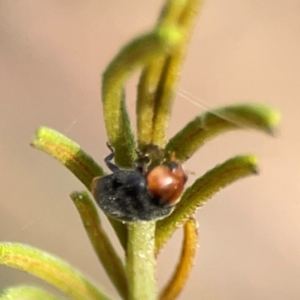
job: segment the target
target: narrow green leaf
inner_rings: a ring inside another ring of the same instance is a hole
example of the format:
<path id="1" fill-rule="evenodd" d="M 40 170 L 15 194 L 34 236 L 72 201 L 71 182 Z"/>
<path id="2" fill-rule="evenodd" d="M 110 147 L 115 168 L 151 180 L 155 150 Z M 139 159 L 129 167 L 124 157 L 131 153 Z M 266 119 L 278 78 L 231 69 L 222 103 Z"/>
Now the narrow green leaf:
<path id="1" fill-rule="evenodd" d="M 128 223 L 128 240 L 127 263 L 127 270 L 129 289 L 129 300 L 139 300 L 143 299 L 152 300 L 156 300 L 156 286 L 155 273 L 156 263 L 154 255 L 154 248 L 155 244 L 154 240 L 155 226 L 155 221 L 150 222 L 140 222 Z"/>
<path id="2" fill-rule="evenodd" d="M 6 243 L 0 243 L 0 264 L 27 272 L 48 282 L 64 293 L 72 299 L 79 300 L 109 300 L 110 298 L 98 289 L 91 283 L 78 271 L 65 262 L 52 255 L 40 250 L 22 244 Z"/>
<path id="3" fill-rule="evenodd" d="M 87 188 L 90 192 L 92 180 L 96 177 L 103 176 L 104 172 L 102 168 L 88 155 L 84 152 L 80 146 L 60 133 L 52 129 L 45 127 L 38 128 L 38 130 L 34 139 L 32 140 L 31 145 L 35 148 L 43 151 L 53 157 L 67 167 Z M 108 218 L 117 235 L 124 249 L 126 249 L 127 241 L 127 226 L 110 218 Z"/>
<path id="4" fill-rule="evenodd" d="M 75 192 L 70 195 L 73 201 L 77 208 L 88 236 L 97 255 L 112 282 L 117 289 L 120 295 L 123 299 L 127 299 L 128 291 L 127 284 L 127 280 L 124 266 L 121 260 L 116 252 L 107 235 L 101 225 L 97 210 L 92 200 L 91 200 L 86 192 Z"/>
<path id="5" fill-rule="evenodd" d="M 166 53 L 166 55 L 163 55 L 152 60 L 151 63 L 144 68 L 138 85 L 137 106 L 137 132 L 139 149 L 142 149 L 146 146 L 152 143 L 152 125 L 154 117 L 155 103 L 156 92 L 166 58 L 170 54 Z M 186 5 L 187 0 L 168 0 L 163 8 L 157 24 L 157 27 L 177 24 L 180 16 Z"/>
<path id="6" fill-rule="evenodd" d="M 166 153 L 172 152 L 176 152 L 176 158 L 183 162 L 193 155 L 195 152 L 209 140 L 221 134 L 232 130 L 241 129 L 254 129 L 273 135 L 280 119 L 280 114 L 275 110 L 267 106 L 260 104 L 243 104 L 239 105 L 227 106 L 210 111 L 198 116 L 190 122 L 170 140 L 166 146 Z"/>
<path id="7" fill-rule="evenodd" d="M 179 78 L 180 72 L 185 56 L 187 47 L 197 14 L 202 3 L 202 0 L 188 0 L 178 17 L 177 21 L 177 25 L 183 33 L 183 38 L 178 47 L 175 48 L 165 60 L 161 73 L 155 96 L 155 104 L 152 137 L 152 143 L 162 148 L 165 146 L 165 140 L 166 130 L 168 126 L 172 107 L 175 89 Z"/>
<path id="8" fill-rule="evenodd" d="M 93 178 L 104 175 L 103 169 L 87 154 L 84 152 L 80 146 L 71 140 L 60 133 L 52 129 L 45 127 L 40 127 L 37 132 L 35 136 L 31 143 L 34 148 L 41 150 L 46 153 L 53 157 L 67 167 L 87 188 L 89 190 L 91 189 L 91 185 Z"/>
<path id="9" fill-rule="evenodd" d="M 7 288 L 0 292 L 0 300 L 42 300 L 59 300 L 63 298 L 54 295 L 47 291 L 37 287 L 29 286 L 21 285 L 23 286 L 16 286 Z"/>
<path id="10" fill-rule="evenodd" d="M 103 75 L 102 96 L 104 115 L 105 122 L 109 141 L 115 149 L 116 155 L 115 160 L 118 165 L 124 167 L 131 167 L 136 156 L 135 149 L 134 140 L 131 128 L 123 99 L 125 83 L 131 74 L 139 68 L 146 65 L 154 59 L 165 53 L 169 52 L 181 41 L 181 35 L 177 28 L 169 26 L 165 26 L 140 37 L 127 44 L 109 65 Z"/>
<path id="11" fill-rule="evenodd" d="M 156 233 L 156 251 L 158 252 L 177 228 L 181 226 L 191 217 L 195 214 L 196 210 L 221 189 L 238 180 L 257 173 L 257 161 L 256 157 L 252 155 L 246 156 L 238 156 L 228 160 L 222 164 L 218 165 L 193 183 L 194 184 L 185 191 L 180 201 L 177 205 L 172 214 L 164 219 L 157 222 Z"/>
<path id="12" fill-rule="evenodd" d="M 194 265 L 194 260 L 196 255 L 198 239 L 197 222 L 193 217 L 187 220 L 184 226 L 184 237 L 181 254 L 178 264 L 176 267 L 175 271 L 170 280 L 166 286 L 161 293 L 159 299 L 162 300 L 172 300 L 176 299 L 183 289 L 187 281 L 192 269 Z"/>
<path id="13" fill-rule="evenodd" d="M 140 80 L 138 85 L 137 102 L 136 108 L 137 124 L 137 129 L 138 149 L 144 149 L 148 145 L 152 143 L 152 135 L 153 123 L 155 104 L 155 92 L 160 78 L 160 74 L 164 63 L 164 57 L 160 57 L 155 60 L 155 62 L 151 63 L 149 66 L 145 67 L 141 75 Z"/>
<path id="14" fill-rule="evenodd" d="M 187 4 L 191 1 L 187 0 L 167 0 L 165 4 L 158 19 L 158 23 L 157 26 L 160 26 L 170 24 L 177 24 L 180 22 L 178 22 L 182 14 L 185 10 L 187 6 Z"/>

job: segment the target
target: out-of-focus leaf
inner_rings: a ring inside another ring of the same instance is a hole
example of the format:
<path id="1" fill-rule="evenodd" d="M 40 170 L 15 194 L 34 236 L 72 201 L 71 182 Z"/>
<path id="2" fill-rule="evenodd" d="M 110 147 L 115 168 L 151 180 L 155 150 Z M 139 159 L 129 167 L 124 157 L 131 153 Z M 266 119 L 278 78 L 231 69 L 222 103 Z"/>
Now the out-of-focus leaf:
<path id="1" fill-rule="evenodd" d="M 184 224 L 187 220 L 195 214 L 196 210 L 221 189 L 240 179 L 257 173 L 257 161 L 256 157 L 252 155 L 246 156 L 238 156 L 230 159 L 209 171 L 196 181 L 192 186 L 187 189 L 171 215 L 157 222 L 156 231 L 156 251 L 158 252 L 169 238 L 170 238 L 174 231 Z"/>

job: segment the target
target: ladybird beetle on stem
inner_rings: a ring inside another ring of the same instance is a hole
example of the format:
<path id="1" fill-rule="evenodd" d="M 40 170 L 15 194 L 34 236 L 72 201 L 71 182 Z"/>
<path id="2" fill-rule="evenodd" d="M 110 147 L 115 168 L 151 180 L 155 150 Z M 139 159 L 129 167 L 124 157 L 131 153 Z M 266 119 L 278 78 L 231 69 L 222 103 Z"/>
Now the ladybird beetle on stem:
<path id="1" fill-rule="evenodd" d="M 119 220 L 127 222 L 148 221 L 163 218 L 171 213 L 184 188 L 184 186 L 187 180 L 187 176 L 180 162 L 175 159 L 174 152 L 170 156 L 170 161 L 157 166 L 148 171 L 145 161 L 142 165 L 137 166 L 132 170 L 127 170 L 121 169 L 110 161 L 114 158 L 114 149 L 109 145 L 107 146 L 112 151 L 104 160 L 107 166 L 113 173 L 109 175 L 95 178 L 92 184 L 92 193 L 96 201 L 100 207 L 106 214 Z"/>

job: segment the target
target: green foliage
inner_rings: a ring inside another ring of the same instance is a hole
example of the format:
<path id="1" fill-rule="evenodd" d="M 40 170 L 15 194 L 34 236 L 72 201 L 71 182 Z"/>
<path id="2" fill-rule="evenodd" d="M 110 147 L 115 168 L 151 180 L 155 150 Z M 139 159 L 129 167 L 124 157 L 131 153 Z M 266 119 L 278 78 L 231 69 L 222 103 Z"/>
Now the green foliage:
<path id="1" fill-rule="evenodd" d="M 103 75 L 102 90 L 103 113 L 107 132 L 107 139 L 115 151 L 115 161 L 119 167 L 132 167 L 138 158 L 136 149 L 149 155 L 159 165 L 172 151 L 180 162 L 184 162 L 209 140 L 223 133 L 237 129 L 252 129 L 273 134 L 279 121 L 279 113 L 273 109 L 261 104 L 243 104 L 220 108 L 204 113 L 190 122 L 167 142 L 166 133 L 178 79 L 195 19 L 202 2 L 201 0 L 167 0 L 163 9 L 153 30 L 133 40 L 123 47 L 108 66 Z M 101 263 L 122 299 L 149 300 L 157 299 L 155 276 L 156 256 L 177 228 L 184 226 L 184 237 L 181 255 L 174 273 L 170 280 L 161 293 L 159 299 L 175 299 L 183 289 L 193 265 L 197 247 L 197 226 L 194 217 L 196 210 L 221 189 L 238 180 L 250 175 L 257 174 L 257 159 L 252 154 L 234 157 L 217 166 L 195 181 L 183 194 L 180 201 L 169 216 L 158 221 L 127 223 L 108 217 L 125 252 L 124 261 L 119 257 L 102 226 L 96 207 L 87 192 L 75 192 L 71 196 L 93 247 Z M 75 269 L 59 259 L 45 252 L 23 245 L 7 243 L 1 243 L 0 248 L 0 264 L 19 269 L 41 278 L 48 282 L 72 299 L 111 299 Z M 94 179 L 105 175 L 102 168 L 74 142 L 52 129 L 42 127 L 37 132 L 31 144 L 35 148 L 43 151 L 56 159 L 66 167 L 91 191 L 91 184 Z M 128 78 L 136 71 L 142 69 L 138 87 L 137 108 L 137 137 L 133 136 L 133 131 L 127 111 L 124 91 Z M 17 287 L 2 291 L 0 299 L 16 299 L 22 293 L 32 299 L 59 299 L 44 291 L 31 287 Z M 159 151 L 155 155 L 149 150 L 154 145 L 158 146 Z"/>

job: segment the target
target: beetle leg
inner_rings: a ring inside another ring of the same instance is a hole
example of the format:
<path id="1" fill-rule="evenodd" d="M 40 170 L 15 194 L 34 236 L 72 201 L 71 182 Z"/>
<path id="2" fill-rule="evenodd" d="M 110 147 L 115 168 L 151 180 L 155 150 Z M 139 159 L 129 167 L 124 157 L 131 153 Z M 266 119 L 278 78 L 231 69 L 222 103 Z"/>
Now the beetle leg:
<path id="1" fill-rule="evenodd" d="M 114 150 L 111 145 L 107 142 L 107 147 L 110 149 L 111 153 L 104 159 L 105 163 L 109 169 L 113 172 L 115 172 L 119 170 L 119 167 L 110 161 L 114 158 L 115 154 Z"/>

